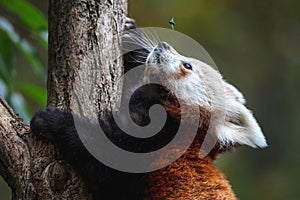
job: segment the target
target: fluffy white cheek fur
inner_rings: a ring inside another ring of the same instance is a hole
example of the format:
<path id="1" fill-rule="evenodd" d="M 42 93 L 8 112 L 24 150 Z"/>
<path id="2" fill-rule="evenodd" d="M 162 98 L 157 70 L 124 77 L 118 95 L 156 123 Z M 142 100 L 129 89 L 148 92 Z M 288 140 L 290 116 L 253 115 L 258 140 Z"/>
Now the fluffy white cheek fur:
<path id="1" fill-rule="evenodd" d="M 196 105 L 201 105 L 210 108 L 209 99 L 208 97 L 206 85 L 200 80 L 192 74 L 189 75 L 176 80 L 171 81 L 166 84 L 169 89 L 174 93 L 177 98 L 181 99 L 185 102 L 189 104 Z"/>
<path id="2" fill-rule="evenodd" d="M 216 125 L 215 133 L 221 145 L 226 146 L 234 144 L 246 145 L 250 146 L 254 148 L 258 147 L 261 148 L 267 147 L 266 139 L 263 134 L 261 129 L 252 114 L 243 104 L 245 100 L 240 92 L 233 86 L 225 82 L 224 81 L 225 87 L 231 91 L 222 96 L 222 101 L 223 101 L 220 105 L 224 106 L 224 115 L 219 118 L 225 117 L 224 119 L 220 120 Z M 205 83 L 200 80 L 196 77 L 193 77 L 193 74 L 180 79 L 173 81 L 168 82 L 168 86 L 176 96 L 182 100 L 187 103 L 200 105 L 212 109 L 212 112 L 214 112 L 214 108 L 211 104 L 213 98 L 206 92 L 210 90 Z"/>

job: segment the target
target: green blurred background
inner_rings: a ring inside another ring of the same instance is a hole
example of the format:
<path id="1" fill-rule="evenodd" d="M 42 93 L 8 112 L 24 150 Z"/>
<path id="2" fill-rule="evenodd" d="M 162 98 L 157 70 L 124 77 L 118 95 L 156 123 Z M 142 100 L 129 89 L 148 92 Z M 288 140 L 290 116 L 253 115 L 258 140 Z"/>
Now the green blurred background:
<path id="1" fill-rule="evenodd" d="M 259 1 L 247 0 L 242 1 L 232 0 L 223 1 L 213 0 L 174 0 L 170 1 L 162 0 L 129 0 L 129 17 L 135 18 L 140 27 L 161 27 L 170 28 L 168 21 L 174 16 L 176 24 L 175 29 L 197 40 L 211 55 L 224 77 L 240 89 L 247 98 L 248 106 L 253 111 L 267 138 L 269 147 L 263 150 L 259 150 L 243 147 L 220 157 L 217 162 L 218 166 L 225 173 L 238 197 L 244 200 L 260 199 L 289 200 L 300 198 L 299 170 L 300 164 L 299 148 L 300 136 L 299 132 L 300 128 L 300 81 L 298 77 L 300 73 L 300 1 L 294 0 L 263 0 Z M 47 2 L 36 0 L 0 0 L 0 95 L 5 97 L 18 113 L 28 122 L 34 110 L 45 106 L 46 98 L 47 34 Z M 0 184 L 0 200 L 10 199 L 10 191 L 3 180 Z"/>

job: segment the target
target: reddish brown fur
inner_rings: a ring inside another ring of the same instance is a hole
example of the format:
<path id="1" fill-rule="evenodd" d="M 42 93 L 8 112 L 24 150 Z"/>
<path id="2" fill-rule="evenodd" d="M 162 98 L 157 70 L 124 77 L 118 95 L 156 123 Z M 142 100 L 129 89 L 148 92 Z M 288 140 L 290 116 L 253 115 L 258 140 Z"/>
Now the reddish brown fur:
<path id="1" fill-rule="evenodd" d="M 202 142 L 208 128 L 210 115 L 208 110 L 197 106 L 181 105 L 182 109 L 179 109 L 179 105 L 174 99 L 172 95 L 164 96 L 165 101 L 163 103 L 170 114 L 174 117 L 180 119 L 181 111 L 189 113 L 198 112 L 197 109 L 200 110 L 200 119 L 198 133 L 192 144 L 184 154 L 180 158 L 170 165 L 149 175 L 148 180 L 148 187 L 145 193 L 145 199 L 150 200 L 161 200 L 180 199 L 184 200 L 189 199 L 198 200 L 202 199 L 211 200 L 215 199 L 222 200 L 220 199 L 232 200 L 236 198 L 228 182 L 224 176 L 216 167 L 213 161 L 220 151 L 217 143 L 213 150 L 204 158 L 199 158 L 199 153 Z M 195 123 L 191 118 L 182 119 L 182 123 L 188 124 L 191 123 Z M 154 165 L 164 161 L 163 157 L 155 163 L 153 163 Z M 174 152 L 178 150 L 175 147 Z"/>

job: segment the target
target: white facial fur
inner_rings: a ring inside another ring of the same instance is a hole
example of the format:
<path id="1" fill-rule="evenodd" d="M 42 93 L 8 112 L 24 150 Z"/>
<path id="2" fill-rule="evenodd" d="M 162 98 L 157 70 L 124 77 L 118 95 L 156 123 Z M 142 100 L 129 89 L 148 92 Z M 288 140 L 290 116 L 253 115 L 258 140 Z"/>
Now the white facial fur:
<path id="1" fill-rule="evenodd" d="M 224 111 L 223 118 L 217 122 L 216 126 L 215 133 L 221 145 L 225 146 L 235 144 L 248 145 L 252 147 L 258 147 L 262 148 L 267 146 L 265 138 L 260 128 L 252 114 L 244 105 L 245 104 L 245 100 L 243 96 L 235 87 L 224 81 L 220 73 L 209 65 L 196 59 L 186 57 L 181 55 L 167 43 L 161 42 L 156 46 L 148 56 L 146 63 L 145 80 L 150 79 L 153 77 L 158 77 L 163 84 L 178 98 L 189 104 L 202 106 L 214 113 L 218 113 L 221 109 Z M 192 69 L 188 69 L 184 67 L 184 63 L 189 63 L 192 67 Z"/>

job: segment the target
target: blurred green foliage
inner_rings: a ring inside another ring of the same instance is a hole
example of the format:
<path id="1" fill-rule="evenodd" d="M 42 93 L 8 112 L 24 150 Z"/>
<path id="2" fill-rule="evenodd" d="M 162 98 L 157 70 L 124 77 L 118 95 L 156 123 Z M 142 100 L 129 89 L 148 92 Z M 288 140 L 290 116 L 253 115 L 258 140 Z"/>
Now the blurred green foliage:
<path id="1" fill-rule="evenodd" d="M 300 160 L 298 144 L 300 140 L 300 81 L 298 77 L 300 73 L 300 1 L 294 0 L 265 0 L 259 1 L 247 0 L 241 1 L 233 0 L 227 1 L 209 0 L 129 0 L 129 17 L 135 18 L 141 27 L 161 27 L 170 28 L 169 20 L 173 17 L 176 23 L 175 30 L 182 32 L 198 41 L 211 55 L 224 77 L 241 90 L 248 100 L 248 107 L 252 109 L 267 137 L 269 148 L 262 150 L 256 150 L 246 147 L 238 148 L 235 152 L 220 156 L 217 162 L 221 170 L 225 173 L 238 197 L 243 200 L 262 199 L 279 200 L 292 199 L 299 199 L 300 194 L 299 185 L 300 174 L 298 170 L 300 166 Z M 18 113 L 28 121 L 31 109 L 39 107 L 43 107 L 46 101 L 45 84 L 45 64 L 47 49 L 47 22 L 45 17 L 47 1 L 30 0 L 31 4 L 23 0 L 0 0 L 0 95 L 5 97 Z M 0 199 L 8 199 L 4 186 L 0 185 Z M 37 5 L 43 12 L 33 6 Z"/>
<path id="2" fill-rule="evenodd" d="M 7 17 L 15 17 L 9 19 L 9 18 L 0 15 L 0 91 L 0 95 L 5 98 L 17 113 L 28 123 L 31 117 L 33 110 L 32 106 L 28 103 L 24 97 L 29 98 L 41 106 L 45 106 L 46 102 L 46 92 L 44 88 L 41 88 L 32 83 L 30 80 L 25 82 L 16 75 L 22 73 L 25 71 L 30 71 L 26 68 L 20 66 L 24 65 L 23 60 L 18 57 L 21 56 L 28 62 L 25 65 L 31 68 L 30 70 L 35 75 L 30 78 L 37 78 L 44 82 L 46 81 L 45 67 L 42 63 L 41 58 L 37 55 L 36 45 L 40 45 L 45 54 L 47 51 L 47 36 L 48 32 L 47 27 L 47 21 L 43 14 L 35 7 L 26 1 L 22 0 L 0 0 L 1 10 L 4 10 L 8 13 Z M 22 32 L 15 29 L 14 23 L 23 28 L 27 33 Z M 33 42 L 28 40 L 34 38 Z"/>
<path id="3" fill-rule="evenodd" d="M 31 117 L 34 110 L 38 107 L 45 107 L 46 103 L 46 94 L 45 85 L 46 81 L 45 60 L 42 58 L 46 56 L 48 45 L 48 24 L 44 14 L 32 4 L 24 0 L 0 0 L 0 96 L 4 97 L 14 110 L 17 113 L 23 118 L 26 123 L 29 123 Z M 5 182 L 1 181 L 0 186 L 0 199 L 10 199 L 11 196 Z"/>

